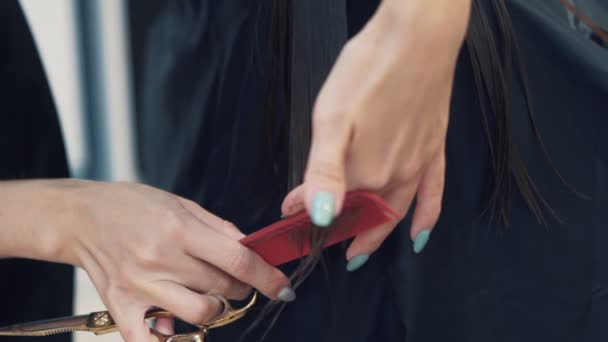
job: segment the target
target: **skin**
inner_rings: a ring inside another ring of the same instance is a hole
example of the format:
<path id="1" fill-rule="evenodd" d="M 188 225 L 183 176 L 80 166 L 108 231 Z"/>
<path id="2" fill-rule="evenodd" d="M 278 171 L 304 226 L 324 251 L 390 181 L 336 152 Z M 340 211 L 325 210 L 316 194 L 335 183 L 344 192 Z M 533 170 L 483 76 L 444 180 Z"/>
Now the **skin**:
<path id="1" fill-rule="evenodd" d="M 115 319 L 125 341 L 145 341 L 156 340 L 143 320 L 145 312 L 152 306 L 164 308 L 191 323 L 206 321 L 216 316 L 220 308 L 219 300 L 204 294 L 210 292 L 232 299 L 245 299 L 253 286 L 272 299 L 276 299 L 280 291 L 290 285 L 286 276 L 237 241 L 244 236 L 236 227 L 206 211 L 193 202 L 144 185 L 124 183 L 104 183 L 74 180 L 42 180 L 36 181 L 0 182 L 0 256 L 36 259 L 75 265 L 85 269 L 94 283 L 104 303 Z M 159 329 L 167 333 L 168 322 L 161 322 Z"/>
<path id="2" fill-rule="evenodd" d="M 282 214 L 288 216 L 305 208 L 315 221 L 318 199 L 323 199 L 322 207 L 333 207 L 332 218 L 339 214 L 346 191 L 357 189 L 371 190 L 382 196 L 402 217 L 406 215 L 415 197 L 416 201 L 410 233 L 416 254 L 422 251 L 440 214 L 445 174 L 445 143 L 449 117 L 449 108 L 457 56 L 464 40 L 470 13 L 471 0 L 384 0 L 379 9 L 363 30 L 346 44 L 318 96 L 314 107 L 312 144 L 303 184 L 288 194 L 282 205 Z M 353 271 L 362 266 L 394 229 L 397 222 L 393 222 L 356 237 L 347 251 L 348 270 Z M 161 321 L 158 330 L 172 332 L 171 321 Z"/>
<path id="3" fill-rule="evenodd" d="M 71 264 L 84 268 L 92 279 L 103 301 L 116 320 L 123 338 L 128 342 L 156 340 L 143 321 L 144 312 L 152 306 L 162 307 L 193 323 L 213 318 L 220 308 L 218 301 L 204 293 L 213 292 L 231 299 L 243 299 L 253 287 L 275 300 L 281 290 L 290 286 L 288 278 L 237 242 L 243 235 L 236 227 L 186 199 L 143 185 L 123 183 L 106 183 L 72 180 L 40 180 L 38 181 L 0 182 L 0 257 L 19 257 Z M 364 29 L 345 46 L 317 99 L 313 116 L 313 141 L 304 183 L 286 197 L 282 209 L 287 216 L 305 207 L 314 218 L 318 193 L 329 194 L 331 217 L 339 214 L 345 192 L 352 189 L 372 190 L 384 197 L 401 215 L 406 215 L 415 196 L 416 203 L 411 230 L 412 241 L 433 228 L 440 214 L 445 168 L 445 139 L 448 122 L 448 113 L 456 58 L 464 38 L 470 9 L 470 0 L 384 0 L 379 9 Z M 347 252 L 347 259 L 370 255 L 377 249 L 395 227 L 395 222 L 356 237 Z M 160 320 L 157 327 L 160 332 L 171 333 L 173 329 L 171 320 Z"/>
<path id="4" fill-rule="evenodd" d="M 385 0 L 377 12 L 360 33 L 347 43 L 319 94 L 314 108 L 312 146 L 303 184 L 291 192 L 285 199 L 282 210 L 285 215 L 290 215 L 305 207 L 314 219 L 316 195 L 324 192 L 323 200 L 334 200 L 335 214 L 340 212 L 345 192 L 356 189 L 372 190 L 381 196 L 404 217 L 416 198 L 410 235 L 416 252 L 420 252 L 440 215 L 444 184 L 445 164 L 445 144 L 451 94 L 456 61 L 466 33 L 471 5 L 471 0 L 439 0 L 433 1 L 411 0 Z M 394 222 L 356 237 L 348 249 L 346 257 L 350 260 L 357 256 L 368 256 L 375 252 L 396 226 Z"/>

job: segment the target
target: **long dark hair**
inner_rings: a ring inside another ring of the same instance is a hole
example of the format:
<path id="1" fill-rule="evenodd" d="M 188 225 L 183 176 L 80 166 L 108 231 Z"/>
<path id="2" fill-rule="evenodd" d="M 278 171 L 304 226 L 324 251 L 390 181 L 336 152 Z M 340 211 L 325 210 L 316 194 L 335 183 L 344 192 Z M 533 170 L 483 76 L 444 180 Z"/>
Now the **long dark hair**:
<path id="1" fill-rule="evenodd" d="M 510 93 L 513 74 L 517 77 L 522 85 L 527 106 L 529 121 L 537 143 L 542 150 L 548 163 L 552 165 L 551 160 L 543 143 L 528 89 L 526 72 L 521 51 L 518 46 L 509 12 L 504 0 L 474 0 L 465 47 L 470 59 L 480 108 L 482 114 L 480 118 L 486 139 L 491 174 L 485 198 L 486 208 L 484 212 L 491 220 L 497 220 L 506 228 L 509 224 L 511 195 L 514 189 L 521 194 L 527 206 L 541 224 L 559 217 L 539 191 L 531 177 L 512 137 Z M 276 102 L 276 97 L 283 96 L 289 110 L 288 137 L 289 189 L 301 184 L 309 150 L 311 135 L 311 114 L 314 98 L 340 49 L 347 40 L 346 1 L 320 1 L 274 0 L 269 38 L 267 80 L 265 118 L 268 126 L 272 126 L 274 109 L 270 106 Z M 323 236 L 317 235 L 313 242 L 317 248 L 312 255 L 302 260 L 294 275 L 297 286 L 318 263 L 321 258 L 320 248 Z M 278 303 L 270 303 L 262 311 L 251 328 L 255 327 L 274 311 L 274 317 L 270 320 L 267 330 L 273 325 L 282 308 Z M 575 191 L 560 174 L 554 166 L 554 171 L 566 186 Z"/>
<path id="2" fill-rule="evenodd" d="M 266 134 L 260 135 L 264 141 L 264 161 L 271 161 L 273 167 L 258 167 L 260 172 L 251 172 L 250 177 L 261 179 L 256 187 L 245 192 L 256 196 L 255 206 L 270 206 L 265 199 L 276 194 L 263 191 L 267 180 L 283 179 L 288 174 L 287 190 L 301 183 L 310 145 L 311 133 L 311 112 L 315 97 L 338 53 L 348 38 L 349 25 L 347 13 L 349 2 L 345 0 L 274 0 L 263 5 L 272 7 L 269 22 L 263 23 L 267 45 L 260 48 L 265 82 L 260 114 Z M 161 57 L 148 64 L 147 91 L 144 96 L 145 112 L 155 114 L 162 121 L 150 130 L 149 154 L 158 164 L 150 164 L 149 170 L 161 170 L 162 174 L 147 176 L 154 184 L 196 200 L 213 202 L 218 215 L 225 214 L 224 202 L 236 197 L 231 193 L 216 201 L 217 194 L 211 190 L 209 196 L 197 195 L 200 183 L 193 183 L 192 178 L 203 178 L 197 169 L 191 170 L 181 164 L 194 164 L 200 161 L 194 157 L 199 146 L 214 142 L 214 123 L 233 120 L 235 115 L 231 111 L 202 118 L 204 109 L 213 107 L 221 89 L 211 81 L 200 83 L 200 79 L 212 80 L 225 68 L 223 56 L 207 46 L 220 43 L 215 31 L 206 34 L 203 27 L 216 23 L 208 8 L 212 2 L 198 1 L 170 2 L 177 9 L 158 26 L 157 38 L 163 43 L 151 50 Z M 537 188 L 519 153 L 511 131 L 510 85 L 515 77 L 523 87 L 530 122 L 536 141 L 544 152 L 547 162 L 552 163 L 541 139 L 527 85 L 525 68 L 505 0 L 473 0 L 472 13 L 464 51 L 469 57 L 482 114 L 479 118 L 485 134 L 490 167 L 484 214 L 508 227 L 511 197 L 514 189 L 521 194 L 530 210 L 541 223 L 557 216 Z M 313 253 L 302 261 L 291 277 L 296 288 L 322 260 L 321 247 L 326 236 L 311 226 Z M 259 315 L 249 331 L 274 312 L 275 316 L 270 321 L 270 328 L 282 307 L 272 301 Z M 191 71 L 203 57 L 208 65 L 207 76 Z M 278 107 L 287 108 L 287 120 L 277 120 Z M 237 37 L 236 25 L 230 23 L 230 37 Z M 256 176 L 269 170 L 274 173 L 275 178 Z M 196 137 L 204 133 L 210 136 L 203 143 Z M 243 6 L 253 6 L 254 2 L 242 1 Z M 273 134 L 278 121 L 280 134 Z M 261 210 L 251 210 L 257 219 Z M 162 152 L 171 159 L 157 158 Z M 287 173 L 284 167 L 273 166 L 288 164 Z M 245 21 L 246 16 L 240 15 L 238 20 Z M 158 139 L 158 131 L 166 139 Z M 228 168 L 237 164 L 227 163 Z M 163 103 L 165 97 L 171 103 Z M 219 7 L 222 2 L 212 3 Z M 234 210 L 244 211 L 240 206 Z M 171 51 L 179 48 L 184 51 Z"/>
<path id="3" fill-rule="evenodd" d="M 481 1 L 474 0 L 468 34 L 466 40 L 466 48 L 471 61 L 484 130 L 488 144 L 488 153 L 490 157 L 491 175 L 486 198 L 487 207 L 486 212 L 493 218 L 497 218 L 508 226 L 511 190 L 515 188 L 522 194 L 528 207 L 540 222 L 546 222 L 547 215 L 556 216 L 549 204 L 540 194 L 531 178 L 512 138 L 511 125 L 510 85 L 514 69 L 520 76 L 527 104 L 529 118 L 536 140 L 546 154 L 547 162 L 551 162 L 542 142 L 540 132 L 536 124 L 534 110 L 530 98 L 526 81 L 526 73 L 522 60 L 521 52 L 518 48 L 510 16 L 504 0 Z M 314 5 L 304 5 L 297 1 L 274 0 L 273 22 L 283 22 L 283 28 L 275 27 L 284 44 L 279 46 L 273 44 L 272 55 L 276 58 L 291 58 L 292 70 L 282 69 L 273 71 L 287 73 L 283 78 L 290 79 L 291 88 L 285 92 L 291 104 L 289 135 L 289 183 L 291 188 L 301 183 L 311 137 L 311 113 L 314 97 L 321 84 L 318 80 L 319 76 L 310 74 L 323 73 L 329 70 L 337 53 L 346 40 L 346 34 L 340 35 L 345 29 L 346 22 L 336 22 L 335 14 L 324 27 L 318 12 L 323 13 L 323 9 L 316 8 L 315 17 L 308 17 L 298 11 Z M 309 55 L 325 56 L 325 60 L 318 58 L 304 67 L 301 57 L 292 54 L 302 52 L 302 46 L 307 49 Z M 267 96 L 271 97 L 280 95 L 270 89 Z M 290 26 L 292 40 L 286 38 Z M 298 30 L 308 30 L 298 37 Z M 284 24 L 293 18 L 291 26 Z M 333 7 L 342 1 L 331 2 Z M 303 38 L 309 41 L 300 42 L 297 38 Z M 316 6 L 327 2 L 316 1 Z M 321 34 L 315 32 L 320 31 L 319 24 L 323 30 Z M 271 35 L 271 39 L 276 39 L 277 35 Z M 333 12 L 330 7 L 325 12 Z"/>

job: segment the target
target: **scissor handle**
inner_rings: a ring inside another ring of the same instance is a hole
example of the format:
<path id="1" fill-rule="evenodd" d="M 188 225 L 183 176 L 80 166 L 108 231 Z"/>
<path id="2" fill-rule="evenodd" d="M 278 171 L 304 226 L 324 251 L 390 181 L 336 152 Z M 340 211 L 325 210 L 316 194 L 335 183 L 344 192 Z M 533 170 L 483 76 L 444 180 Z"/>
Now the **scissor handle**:
<path id="1" fill-rule="evenodd" d="M 253 296 L 245 306 L 240 308 L 233 308 L 227 299 L 221 296 L 212 294 L 206 294 L 216 298 L 223 304 L 223 310 L 219 315 L 212 320 L 200 323 L 195 325 L 196 327 L 201 328 L 211 329 L 223 326 L 231 323 L 243 317 L 256 303 L 258 294 L 254 292 Z M 152 309 L 146 313 L 145 317 L 146 319 L 157 318 L 179 318 L 172 313 L 162 309 Z"/>
<path id="2" fill-rule="evenodd" d="M 205 342 L 207 334 L 207 330 L 203 329 L 193 332 L 184 334 L 170 335 L 164 335 L 152 329 L 152 333 L 159 338 L 159 342 Z"/>
<path id="3" fill-rule="evenodd" d="M 223 305 L 222 313 L 217 317 L 212 320 L 194 325 L 200 330 L 198 331 L 186 334 L 172 335 L 164 335 L 152 329 L 153 334 L 160 338 L 162 342 L 204 342 L 208 330 L 211 329 L 227 325 L 245 316 L 247 313 L 256 303 L 258 294 L 254 292 L 253 296 L 245 306 L 241 308 L 233 308 L 226 298 L 218 295 L 208 294 L 218 299 Z M 145 317 L 146 319 L 155 318 L 178 318 L 173 314 L 163 309 L 153 309 L 148 312 Z"/>

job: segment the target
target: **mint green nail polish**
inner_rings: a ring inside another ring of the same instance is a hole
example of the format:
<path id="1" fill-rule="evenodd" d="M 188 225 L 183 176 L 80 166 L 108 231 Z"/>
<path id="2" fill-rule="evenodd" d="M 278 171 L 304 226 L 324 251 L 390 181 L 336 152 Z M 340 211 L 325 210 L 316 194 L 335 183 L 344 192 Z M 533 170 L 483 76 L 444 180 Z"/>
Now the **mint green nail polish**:
<path id="1" fill-rule="evenodd" d="M 328 192 L 318 192 L 314 197 L 312 203 L 312 211 L 311 215 L 312 221 L 316 226 L 321 227 L 325 227 L 330 226 L 334 218 L 336 209 L 335 198 L 333 194 Z"/>
<path id="2" fill-rule="evenodd" d="M 363 255 L 358 255 L 353 257 L 349 261 L 347 265 L 347 271 L 352 272 L 357 270 L 363 266 L 368 260 L 369 259 L 369 255 L 361 254 Z"/>
<path id="3" fill-rule="evenodd" d="M 420 232 L 419 232 L 415 239 L 413 247 L 414 253 L 418 254 L 424 249 L 429 239 L 431 232 L 430 230 L 424 230 Z"/>
<path id="4" fill-rule="evenodd" d="M 291 302 L 295 300 L 296 299 L 296 295 L 294 290 L 290 287 L 283 287 L 285 288 L 281 289 L 278 295 L 278 299 L 284 302 Z"/>

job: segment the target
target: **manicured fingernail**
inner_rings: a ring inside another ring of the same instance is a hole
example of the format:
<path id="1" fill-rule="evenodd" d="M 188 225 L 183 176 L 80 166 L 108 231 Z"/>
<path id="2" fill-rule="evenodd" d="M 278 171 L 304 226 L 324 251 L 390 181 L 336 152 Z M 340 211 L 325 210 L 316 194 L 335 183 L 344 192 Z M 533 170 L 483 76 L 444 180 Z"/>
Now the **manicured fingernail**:
<path id="1" fill-rule="evenodd" d="M 416 254 L 420 253 L 425 247 L 426 246 L 430 236 L 431 232 L 430 230 L 424 230 L 420 232 L 419 232 L 416 237 L 414 242 L 413 249 Z"/>
<path id="2" fill-rule="evenodd" d="M 278 299 L 284 302 L 291 302 L 295 300 L 296 299 L 296 295 L 294 290 L 290 287 L 284 287 L 284 288 L 280 290 L 278 295 Z"/>
<path id="3" fill-rule="evenodd" d="M 335 198 L 333 194 L 328 192 L 318 192 L 314 197 L 312 203 L 312 221 L 316 226 L 321 227 L 328 227 L 332 222 L 334 218 L 336 209 Z"/>
<path id="4" fill-rule="evenodd" d="M 350 259 L 346 267 L 348 272 L 352 272 L 357 270 L 363 266 L 368 260 L 369 259 L 369 255 L 363 254 L 361 255 L 357 255 Z"/>

